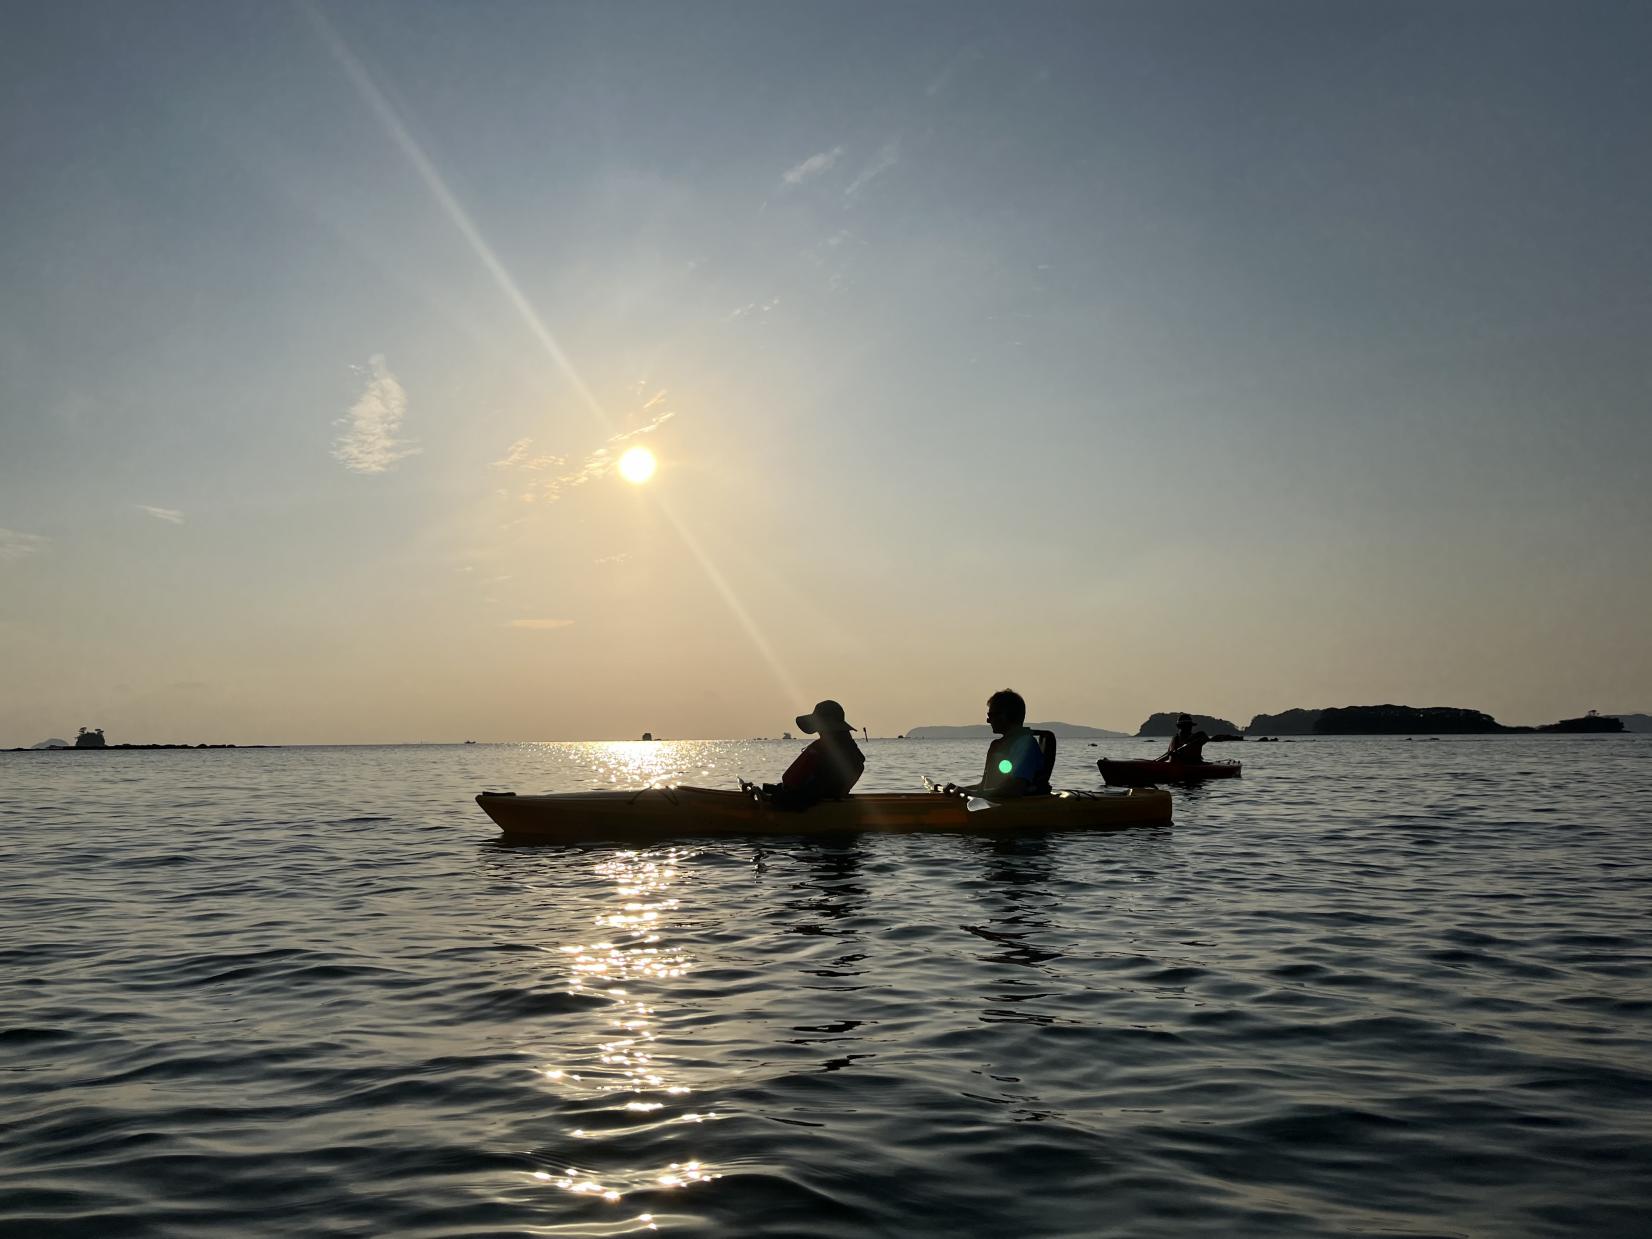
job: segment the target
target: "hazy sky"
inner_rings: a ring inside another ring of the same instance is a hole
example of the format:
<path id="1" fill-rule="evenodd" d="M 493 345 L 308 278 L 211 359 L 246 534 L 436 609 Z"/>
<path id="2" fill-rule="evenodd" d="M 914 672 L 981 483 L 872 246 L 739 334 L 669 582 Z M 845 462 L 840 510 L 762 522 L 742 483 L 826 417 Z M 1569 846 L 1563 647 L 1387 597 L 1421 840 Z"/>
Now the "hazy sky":
<path id="1" fill-rule="evenodd" d="M 1019 687 L 1036 716 L 1131 729 L 1158 708 L 1226 714 L 1385 701 L 1484 708 L 1510 723 L 1652 706 L 1652 137 L 1652 8 L 1643 3 L 591 3 L 7 3 L 0 22 L 0 745 L 104 726 L 114 741 L 346 741 L 776 734 L 819 696 L 836 696 L 874 734 L 979 718 L 990 690 Z M 632 487 L 606 465 L 636 443 L 655 451 L 659 473 Z"/>

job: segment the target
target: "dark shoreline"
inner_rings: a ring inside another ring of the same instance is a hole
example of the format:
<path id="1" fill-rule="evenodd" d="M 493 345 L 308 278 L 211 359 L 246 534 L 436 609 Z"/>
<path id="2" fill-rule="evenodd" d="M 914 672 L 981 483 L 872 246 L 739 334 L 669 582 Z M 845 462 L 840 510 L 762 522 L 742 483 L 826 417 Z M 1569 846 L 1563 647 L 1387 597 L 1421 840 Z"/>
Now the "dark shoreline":
<path id="1" fill-rule="evenodd" d="M 221 744 L 134 744 L 124 743 L 115 745 L 91 746 L 52 746 L 44 748 L 20 747 L 1 751 L 55 753 L 71 752 L 80 753 L 141 750 L 159 750 L 238 749 L 261 749 L 283 746 L 256 744 L 238 745 L 233 743 Z"/>

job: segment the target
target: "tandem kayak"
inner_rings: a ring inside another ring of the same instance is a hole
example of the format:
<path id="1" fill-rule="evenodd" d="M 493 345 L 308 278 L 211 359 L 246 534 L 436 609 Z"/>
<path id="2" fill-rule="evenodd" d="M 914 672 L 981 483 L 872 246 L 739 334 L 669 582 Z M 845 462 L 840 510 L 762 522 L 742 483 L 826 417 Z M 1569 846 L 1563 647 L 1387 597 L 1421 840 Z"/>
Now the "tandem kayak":
<path id="1" fill-rule="evenodd" d="M 537 843 L 643 842 L 684 837 L 718 835 L 785 836 L 846 832 L 973 831 L 1029 831 L 1110 828 L 1168 822 L 1172 815 L 1170 793 L 1148 787 L 1127 792 L 1057 792 L 1052 795 L 985 803 L 972 812 L 961 798 L 931 793 L 870 793 L 824 802 L 803 811 L 780 811 L 741 792 L 683 786 L 544 795 L 486 792 L 476 796 L 477 803 L 502 830 L 504 842 Z"/>
<path id="2" fill-rule="evenodd" d="M 1210 779 L 1240 777 L 1241 763 L 1237 761 L 1205 762 L 1165 762 L 1150 760 L 1120 760 L 1100 759 L 1097 764 L 1105 783 L 1110 786 L 1141 787 L 1160 783 L 1199 781 Z"/>

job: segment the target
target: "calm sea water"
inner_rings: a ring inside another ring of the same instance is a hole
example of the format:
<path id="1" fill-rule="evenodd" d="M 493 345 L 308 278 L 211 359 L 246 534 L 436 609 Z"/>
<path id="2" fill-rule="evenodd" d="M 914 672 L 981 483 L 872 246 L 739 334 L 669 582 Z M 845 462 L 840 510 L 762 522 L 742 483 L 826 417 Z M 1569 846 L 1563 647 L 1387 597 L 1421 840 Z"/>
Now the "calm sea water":
<path id="1" fill-rule="evenodd" d="M 716 743 L 0 754 L 0 1232 L 8 1236 L 605 1236 L 644 1232 L 738 1236 L 1645 1235 L 1652 1232 L 1652 742 L 1643 737 L 1354 740 L 1236 745 L 1246 777 L 1177 794 L 1174 826 L 1032 837 L 879 836 L 829 841 L 683 843 L 640 850 L 503 848 L 470 796 L 485 787 L 537 791 L 777 776 L 797 745 Z M 919 774 L 974 777 L 982 745 L 873 741 L 865 789 L 916 789 Z M 1061 783 L 1094 787 L 1094 757 L 1148 755 L 1143 741 L 1064 745 Z"/>

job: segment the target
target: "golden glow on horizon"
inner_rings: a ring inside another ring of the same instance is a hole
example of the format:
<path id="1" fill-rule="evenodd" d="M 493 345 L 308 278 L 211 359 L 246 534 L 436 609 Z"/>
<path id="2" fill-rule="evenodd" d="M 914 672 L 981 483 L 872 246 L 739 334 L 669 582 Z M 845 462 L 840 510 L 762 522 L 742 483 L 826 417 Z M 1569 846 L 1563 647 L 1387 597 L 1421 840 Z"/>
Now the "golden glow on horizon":
<path id="1" fill-rule="evenodd" d="M 628 482 L 639 485 L 649 480 L 656 471 L 657 463 L 653 453 L 645 447 L 635 446 L 623 453 L 618 462 L 618 471 Z"/>

